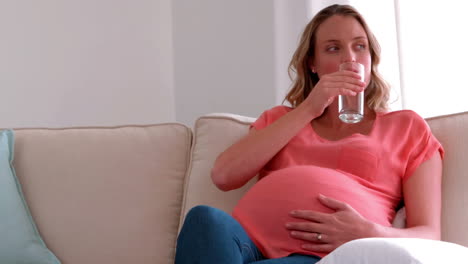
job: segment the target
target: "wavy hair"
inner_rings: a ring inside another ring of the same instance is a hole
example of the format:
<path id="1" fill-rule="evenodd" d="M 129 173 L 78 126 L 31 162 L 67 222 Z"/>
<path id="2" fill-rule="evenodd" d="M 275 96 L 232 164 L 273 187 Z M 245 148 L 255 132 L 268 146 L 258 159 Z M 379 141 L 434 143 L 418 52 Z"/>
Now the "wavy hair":
<path id="1" fill-rule="evenodd" d="M 376 111 L 384 111 L 388 110 L 388 104 L 390 88 L 389 84 L 382 78 L 378 71 L 378 65 L 380 61 L 380 45 L 368 26 L 364 19 L 357 10 L 348 5 L 332 5 L 320 11 L 309 23 L 305 28 L 300 40 L 299 46 L 294 53 L 288 68 L 288 73 L 293 83 L 291 88 L 284 100 L 289 102 L 293 108 L 301 104 L 310 93 L 319 80 L 318 74 L 312 72 L 308 63 L 310 60 L 314 60 L 315 52 L 317 30 L 322 23 L 329 18 L 335 15 L 354 17 L 361 24 L 367 35 L 368 39 L 372 65 L 371 70 L 371 77 L 368 86 L 365 91 L 365 101 L 370 108 Z"/>

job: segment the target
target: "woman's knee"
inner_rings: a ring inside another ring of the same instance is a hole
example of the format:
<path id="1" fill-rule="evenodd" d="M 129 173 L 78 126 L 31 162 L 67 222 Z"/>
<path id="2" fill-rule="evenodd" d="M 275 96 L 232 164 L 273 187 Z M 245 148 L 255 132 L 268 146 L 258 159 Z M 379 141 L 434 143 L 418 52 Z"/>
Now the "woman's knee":
<path id="1" fill-rule="evenodd" d="M 209 206 L 203 205 L 199 205 L 190 209 L 185 218 L 185 219 L 184 223 L 187 224 L 191 223 L 206 224 L 214 224 L 219 220 L 221 216 L 224 212 L 218 209 Z"/>

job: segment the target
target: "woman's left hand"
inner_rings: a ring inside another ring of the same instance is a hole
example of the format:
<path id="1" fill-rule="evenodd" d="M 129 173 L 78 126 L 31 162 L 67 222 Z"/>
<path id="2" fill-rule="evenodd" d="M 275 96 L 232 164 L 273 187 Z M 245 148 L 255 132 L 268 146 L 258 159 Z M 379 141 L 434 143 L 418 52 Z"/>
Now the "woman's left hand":
<path id="1" fill-rule="evenodd" d="M 369 232 L 371 232 L 373 223 L 364 218 L 348 204 L 319 194 L 319 201 L 326 206 L 336 211 L 333 213 L 324 213 L 308 210 L 298 210 L 292 211 L 290 215 L 295 218 L 308 220 L 303 222 L 290 222 L 286 223 L 286 228 L 289 229 L 291 237 L 313 243 L 306 243 L 302 245 L 303 249 L 318 252 L 330 252 L 341 245 L 352 240 L 371 236 Z"/>

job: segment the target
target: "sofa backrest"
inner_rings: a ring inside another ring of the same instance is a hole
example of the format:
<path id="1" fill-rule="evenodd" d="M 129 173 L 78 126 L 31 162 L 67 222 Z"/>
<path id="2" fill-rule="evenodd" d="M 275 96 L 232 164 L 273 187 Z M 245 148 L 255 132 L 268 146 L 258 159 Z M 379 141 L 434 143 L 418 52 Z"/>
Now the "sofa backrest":
<path id="1" fill-rule="evenodd" d="M 436 117 L 427 119 L 433 133 L 443 146 L 445 150 L 445 158 L 443 162 L 443 176 L 442 193 L 443 197 L 442 202 L 442 240 L 457 243 L 468 247 L 468 210 L 466 206 L 468 202 L 468 112 Z"/>
<path id="2" fill-rule="evenodd" d="M 194 144 L 192 150 L 192 161 L 186 185 L 186 192 L 182 219 L 191 207 L 200 204 L 211 205 L 230 212 L 240 198 L 257 179 L 254 179 L 241 189 L 224 193 L 216 189 L 211 181 L 210 172 L 216 157 L 224 150 L 247 133 L 250 125 L 256 119 L 229 114 L 215 114 L 201 117 L 196 121 L 194 129 Z M 468 209 L 463 208 L 468 202 L 468 177 L 468 112 L 426 119 L 436 137 L 440 140 L 446 152 L 444 161 L 443 182 L 443 204 L 442 227 L 442 239 L 448 241 L 468 246 Z"/>
<path id="3" fill-rule="evenodd" d="M 109 128 L 26 129 L 15 130 L 16 137 L 14 165 L 33 217 L 46 244 L 64 264 L 101 264 L 105 263 L 120 264 L 136 263 L 140 264 L 173 263 L 174 251 L 182 203 L 184 181 L 189 162 L 189 156 L 192 134 L 190 129 L 180 124 L 162 124 L 143 126 L 128 126 Z"/>
<path id="4" fill-rule="evenodd" d="M 210 175 L 211 169 L 217 156 L 231 145 L 242 137 L 247 134 L 251 123 L 256 120 L 253 118 L 230 114 L 212 114 L 203 116 L 196 120 L 194 128 L 194 137 L 191 154 L 191 164 L 187 175 L 187 179 L 185 189 L 183 212 L 181 216 L 181 223 L 188 210 L 197 205 L 209 205 L 223 210 L 229 213 L 236 204 L 239 199 L 257 180 L 253 179 L 243 187 L 239 189 L 227 192 L 223 192 L 216 188 L 212 182 Z"/>

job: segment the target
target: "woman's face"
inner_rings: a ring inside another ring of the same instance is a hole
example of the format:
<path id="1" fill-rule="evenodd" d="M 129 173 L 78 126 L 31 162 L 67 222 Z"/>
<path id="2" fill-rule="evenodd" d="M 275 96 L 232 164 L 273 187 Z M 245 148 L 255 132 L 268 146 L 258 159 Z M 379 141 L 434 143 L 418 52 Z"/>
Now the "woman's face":
<path id="1" fill-rule="evenodd" d="M 363 64 L 365 68 L 365 77 L 366 83 L 369 83 L 372 62 L 369 47 L 369 43 L 366 32 L 359 22 L 354 18 L 350 16 L 346 16 L 334 15 L 323 22 L 318 28 L 316 34 L 315 53 L 315 57 L 310 67 L 315 70 L 319 77 L 323 75 L 335 72 L 339 70 L 339 65 L 344 62 L 354 61 Z"/>

